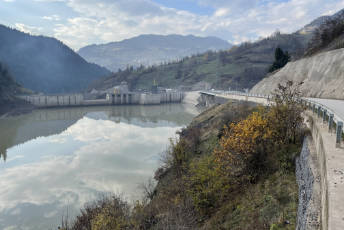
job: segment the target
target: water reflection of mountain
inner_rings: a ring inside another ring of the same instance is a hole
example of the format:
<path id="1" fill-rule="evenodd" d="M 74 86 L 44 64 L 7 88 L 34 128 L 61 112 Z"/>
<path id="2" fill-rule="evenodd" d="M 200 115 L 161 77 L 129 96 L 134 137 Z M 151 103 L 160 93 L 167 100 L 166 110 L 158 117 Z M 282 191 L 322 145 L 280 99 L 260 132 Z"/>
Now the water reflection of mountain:
<path id="1" fill-rule="evenodd" d="M 105 107 L 87 107 L 39 110 L 33 111 L 32 113 L 0 120 L 0 153 L 6 159 L 6 150 L 14 146 L 42 136 L 48 136 L 61 133 L 69 127 L 76 123 L 80 119 L 85 116 L 95 119 L 110 120 L 116 122 L 122 122 L 144 127 L 165 126 L 182 126 L 190 122 L 193 116 L 193 115 L 187 113 L 182 105 L 178 104 L 166 104 L 168 105 L 152 106 L 127 106 Z"/>

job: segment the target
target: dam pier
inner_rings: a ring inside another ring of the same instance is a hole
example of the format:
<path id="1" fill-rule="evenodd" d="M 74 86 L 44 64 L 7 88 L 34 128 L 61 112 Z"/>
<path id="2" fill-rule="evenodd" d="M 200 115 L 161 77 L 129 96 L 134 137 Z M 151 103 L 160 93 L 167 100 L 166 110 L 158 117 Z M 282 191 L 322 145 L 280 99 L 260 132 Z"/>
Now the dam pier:
<path id="1" fill-rule="evenodd" d="M 60 107 L 80 106 L 84 106 L 129 105 L 156 105 L 170 103 L 181 103 L 184 97 L 184 93 L 180 91 L 172 90 L 157 90 L 150 93 L 144 92 L 145 93 L 137 92 L 130 92 L 125 82 L 120 85 L 106 90 L 100 91 L 93 90 L 93 92 L 86 94 L 77 94 L 43 95 L 30 95 L 20 96 L 18 97 L 26 101 L 39 108 Z"/>
<path id="2" fill-rule="evenodd" d="M 34 95 L 20 96 L 20 98 L 25 100 L 37 107 L 41 108 L 54 107 L 84 106 L 109 105 L 156 105 L 168 103 L 181 103 L 184 96 L 183 92 L 166 92 L 164 93 L 151 94 L 147 93 L 132 93 L 106 94 L 106 99 L 86 99 L 83 94 L 54 95 Z"/>

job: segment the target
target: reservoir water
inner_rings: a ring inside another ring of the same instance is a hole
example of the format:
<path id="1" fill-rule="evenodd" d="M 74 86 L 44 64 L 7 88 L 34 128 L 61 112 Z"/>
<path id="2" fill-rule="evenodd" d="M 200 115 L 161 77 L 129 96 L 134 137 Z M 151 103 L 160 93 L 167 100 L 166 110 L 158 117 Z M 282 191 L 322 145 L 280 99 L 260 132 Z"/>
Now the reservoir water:
<path id="1" fill-rule="evenodd" d="M 0 119 L 0 229 L 7 230 L 56 229 L 64 215 L 75 216 L 84 204 L 93 200 L 105 193 L 123 194 L 127 199 L 132 201 L 138 199 L 143 195 L 139 185 L 153 177 L 154 172 L 160 164 L 160 155 L 167 148 L 170 138 L 176 137 L 176 132 L 187 125 L 192 119 L 194 115 L 188 113 L 182 105 L 175 104 L 156 106 L 129 106 L 74 108 L 62 109 L 37 110 L 32 113 L 4 119 Z"/>

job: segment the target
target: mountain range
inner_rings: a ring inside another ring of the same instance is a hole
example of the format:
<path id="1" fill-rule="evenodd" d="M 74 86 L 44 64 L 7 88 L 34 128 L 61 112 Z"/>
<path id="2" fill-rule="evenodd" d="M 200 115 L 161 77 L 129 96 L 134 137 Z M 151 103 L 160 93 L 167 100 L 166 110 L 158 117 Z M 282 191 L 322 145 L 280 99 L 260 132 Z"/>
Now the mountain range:
<path id="1" fill-rule="evenodd" d="M 97 81 L 92 84 L 89 89 L 98 89 L 103 90 L 119 84 L 123 81 L 127 81 L 131 89 L 150 89 L 155 81 L 160 87 L 173 88 L 177 88 L 180 86 L 186 86 L 183 88 L 195 89 L 199 86 L 198 82 L 203 82 L 215 88 L 228 89 L 229 86 L 233 89 L 239 89 L 250 88 L 267 75 L 268 68 L 274 60 L 274 52 L 276 47 L 280 47 L 284 50 L 287 50 L 294 57 L 298 57 L 300 52 L 302 53 L 307 44 L 306 39 L 307 35 L 297 34 L 290 35 L 278 33 L 270 37 L 254 43 L 246 43 L 236 47 L 232 47 L 230 50 L 215 52 L 210 51 L 205 53 L 184 58 L 182 60 L 157 66 L 147 67 L 143 67 L 136 69 L 128 69 L 115 73 L 111 76 Z"/>
<path id="2" fill-rule="evenodd" d="M 214 37 L 199 37 L 191 35 L 187 36 L 177 35 L 140 35 L 140 36 L 118 42 L 113 42 L 106 44 L 92 45 L 81 48 L 78 52 L 80 55 L 88 61 L 105 67 L 115 72 L 119 69 L 124 69 L 128 66 L 132 66 L 137 67 L 141 65 L 148 66 L 176 60 L 188 56 L 195 54 L 203 53 L 209 50 L 216 51 L 229 49 L 232 45 L 221 39 Z"/>
<path id="3" fill-rule="evenodd" d="M 0 62 L 4 63 L 11 72 L 14 79 L 22 86 L 39 92 L 50 93 L 55 93 L 76 92 L 82 90 L 93 81 L 102 77 L 109 75 L 110 71 L 95 64 L 91 64 L 86 61 L 71 49 L 58 40 L 54 38 L 42 36 L 33 36 L 5 26 L 0 25 Z"/>
<path id="4" fill-rule="evenodd" d="M 213 87 L 238 89 L 251 88 L 259 81 L 266 76 L 268 68 L 274 60 L 274 51 L 278 46 L 292 55 L 293 60 L 303 57 L 304 53 L 307 49 L 315 31 L 329 19 L 344 19 L 344 9 L 331 16 L 323 16 L 315 20 L 298 31 L 291 34 L 276 33 L 270 37 L 253 42 L 231 47 L 230 43 L 214 37 L 203 38 L 192 36 L 170 35 L 166 36 L 154 35 L 143 35 L 120 42 L 115 42 L 103 45 L 92 45 L 79 50 L 80 55 L 95 52 L 94 58 L 98 55 L 101 60 L 108 63 L 114 70 L 118 67 L 124 69 L 113 74 L 105 68 L 88 62 L 57 39 L 43 36 L 35 36 L 4 26 L 0 25 L 0 61 L 10 72 L 14 83 L 38 92 L 51 93 L 60 93 L 79 92 L 87 88 L 109 88 L 123 81 L 127 81 L 132 89 L 149 89 L 155 80 L 160 86 L 169 87 L 185 86 L 197 88 L 199 82 L 204 82 Z M 123 62 L 113 63 L 112 56 L 119 58 Z M 333 45 L 327 47 L 339 47 L 338 38 Z M 139 66 L 136 68 L 125 68 L 129 65 Z M 165 62 L 159 66 L 151 64 Z M 6 80 L 4 84 L 11 82 Z"/>
<path id="5" fill-rule="evenodd" d="M 273 62 L 275 49 L 279 47 L 291 54 L 292 60 L 296 60 L 301 58 L 305 55 L 305 51 L 309 49 L 309 46 L 315 32 L 323 23 L 330 19 L 339 19 L 343 18 L 344 10 L 342 10 L 331 16 L 322 16 L 299 30 L 291 34 L 284 34 L 277 32 L 271 36 L 255 42 L 244 43 L 239 46 L 233 46 L 231 49 L 217 52 L 208 52 L 190 57 L 170 63 L 149 67 L 143 67 L 136 69 L 128 69 L 113 74 L 113 75 L 95 82 L 89 88 L 90 90 L 94 88 L 99 89 L 106 89 L 118 84 L 122 81 L 127 81 L 132 89 L 148 89 L 152 86 L 153 82 L 157 82 L 159 86 L 176 88 L 182 85 L 190 89 L 198 89 L 199 82 L 203 82 L 215 88 L 228 89 L 228 88 L 240 90 L 247 88 L 251 88 L 262 79 L 266 77 L 269 68 Z"/>

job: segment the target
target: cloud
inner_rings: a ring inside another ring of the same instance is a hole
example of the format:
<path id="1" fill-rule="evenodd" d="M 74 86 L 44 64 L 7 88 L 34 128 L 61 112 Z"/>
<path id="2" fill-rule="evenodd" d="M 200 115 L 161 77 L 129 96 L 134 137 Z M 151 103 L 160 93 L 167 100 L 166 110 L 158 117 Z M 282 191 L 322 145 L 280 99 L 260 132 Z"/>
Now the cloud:
<path id="1" fill-rule="evenodd" d="M 214 15 L 217 17 L 221 17 L 227 15 L 229 13 L 229 9 L 224 8 L 220 8 L 217 10 L 216 11 Z"/>
<path id="2" fill-rule="evenodd" d="M 35 35 L 40 34 L 43 30 L 43 28 L 41 27 L 32 26 L 26 25 L 22 23 L 15 23 L 15 27 L 19 30 L 23 32 L 28 33 Z"/>
<path id="3" fill-rule="evenodd" d="M 265 2 L 267 1 L 255 0 L 229 0 L 231 1 L 225 0 L 197 0 L 198 4 L 204 6 L 212 7 L 216 9 L 225 8 L 223 7 L 230 9 L 230 10 L 233 14 L 245 11 L 248 9 L 256 8 L 259 4 L 261 2 Z"/>
<path id="4" fill-rule="evenodd" d="M 56 36 L 70 45 L 78 48 L 81 46 L 93 43 L 116 41 L 143 34 L 153 33 L 154 34 L 188 34 L 200 31 L 203 23 L 199 23 L 202 18 L 188 12 L 163 7 L 149 1 L 139 0 L 100 1 L 96 2 L 87 0 L 83 1 L 77 0 L 69 0 L 68 5 L 81 15 L 80 16 L 68 19 L 67 24 L 58 24 L 54 31 Z"/>
<path id="5" fill-rule="evenodd" d="M 55 14 L 54 15 L 48 16 L 44 16 L 41 18 L 49 21 L 60 21 L 60 16 Z"/>
<path id="6" fill-rule="evenodd" d="M 66 2 L 69 0 L 33 0 L 36 2 Z"/>
<path id="7" fill-rule="evenodd" d="M 75 48 L 94 43 L 103 43 L 120 40 L 143 34 L 193 34 L 203 36 L 217 36 L 236 43 L 247 40 L 254 40 L 272 34 L 277 28 L 284 32 L 294 32 L 318 17 L 326 13 L 331 13 L 344 7 L 344 2 L 339 0 L 295 0 L 283 1 L 261 0 L 194 0 L 197 4 L 213 8 L 215 12 L 211 15 L 201 15 L 183 10 L 170 8 L 157 4 L 150 0 L 101 0 L 97 1 L 89 0 L 66 0 L 67 5 L 80 15 L 70 18 L 63 24 L 57 24 L 54 30 L 55 36 Z"/>

